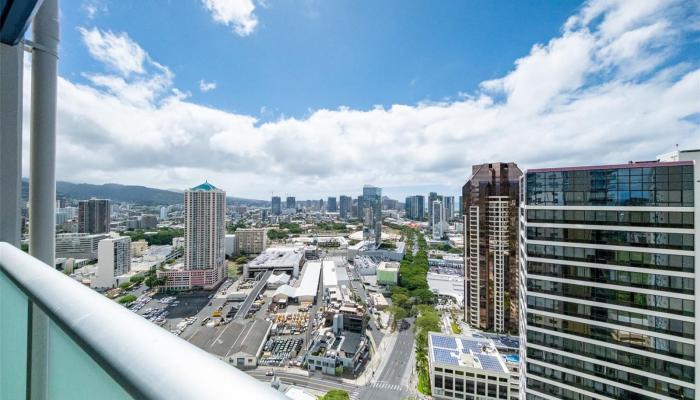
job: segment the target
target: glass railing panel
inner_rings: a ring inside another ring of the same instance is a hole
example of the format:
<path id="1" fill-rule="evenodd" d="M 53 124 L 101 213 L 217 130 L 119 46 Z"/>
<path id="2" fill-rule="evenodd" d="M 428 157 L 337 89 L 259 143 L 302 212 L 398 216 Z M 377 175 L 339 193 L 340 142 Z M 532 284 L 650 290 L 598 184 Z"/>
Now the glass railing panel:
<path id="1" fill-rule="evenodd" d="M 25 294 L 0 270 L 0 399 L 20 399 L 26 397 L 27 367 L 27 356 L 28 300 Z"/>
<path id="2" fill-rule="evenodd" d="M 51 320 L 48 327 L 48 391 L 51 399 L 62 400 L 99 399 L 119 400 L 132 398 L 105 370 L 58 326 Z"/>

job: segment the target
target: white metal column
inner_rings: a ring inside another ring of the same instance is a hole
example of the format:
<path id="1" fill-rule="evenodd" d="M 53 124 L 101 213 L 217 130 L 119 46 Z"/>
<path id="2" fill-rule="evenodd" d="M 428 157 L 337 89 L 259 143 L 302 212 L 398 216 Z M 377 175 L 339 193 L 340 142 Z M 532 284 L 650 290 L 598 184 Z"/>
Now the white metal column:
<path id="1" fill-rule="evenodd" d="M 2 191 L 0 198 L 0 241 L 5 241 L 17 247 L 20 247 L 21 227 L 21 177 L 22 135 L 23 55 L 23 44 L 12 46 L 0 44 L 0 187 Z"/>
<path id="2" fill-rule="evenodd" d="M 58 0 L 45 0 L 38 11 L 33 23 L 33 37 L 35 44 L 33 49 L 30 139 L 30 187 L 29 196 L 30 218 L 30 253 L 40 260 L 52 266 L 55 265 L 55 197 L 56 123 L 57 67 L 57 56 L 59 36 L 58 13 Z"/>
<path id="3" fill-rule="evenodd" d="M 55 174 L 56 150 L 57 58 L 59 37 L 58 0 L 44 0 L 33 21 L 33 41 L 31 110 L 30 131 L 30 180 L 29 197 L 30 219 L 30 254 L 52 267 L 55 265 L 55 205 L 56 193 Z M 49 321 L 47 316 L 36 304 L 32 304 L 30 327 L 31 337 L 30 400 L 43 400 L 49 397 L 47 388 L 48 378 L 48 329 Z"/>

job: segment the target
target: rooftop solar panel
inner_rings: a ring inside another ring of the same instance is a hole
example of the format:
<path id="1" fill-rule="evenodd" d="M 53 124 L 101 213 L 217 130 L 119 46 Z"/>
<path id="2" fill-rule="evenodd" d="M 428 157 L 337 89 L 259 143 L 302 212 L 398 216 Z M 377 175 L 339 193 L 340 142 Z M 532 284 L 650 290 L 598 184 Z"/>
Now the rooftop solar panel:
<path id="1" fill-rule="evenodd" d="M 484 354 L 480 354 L 478 357 L 484 370 L 488 370 L 498 372 L 503 372 L 504 370 L 503 366 L 502 366 L 498 357 L 493 356 Z"/>
<path id="2" fill-rule="evenodd" d="M 482 340 L 478 340 L 470 339 L 471 340 L 461 339 L 463 350 L 464 353 L 468 353 L 469 351 L 470 350 L 476 354 L 482 353 L 481 352 L 482 347 L 488 342 Z"/>
<path id="3" fill-rule="evenodd" d="M 457 343 L 455 338 L 443 336 L 434 335 L 430 337 L 432 338 L 432 343 L 434 347 L 453 349 L 457 349 Z"/>
<path id="4" fill-rule="evenodd" d="M 433 350 L 434 358 L 436 362 L 450 365 L 459 365 L 458 359 L 451 354 L 453 353 L 449 350 L 436 348 Z"/>

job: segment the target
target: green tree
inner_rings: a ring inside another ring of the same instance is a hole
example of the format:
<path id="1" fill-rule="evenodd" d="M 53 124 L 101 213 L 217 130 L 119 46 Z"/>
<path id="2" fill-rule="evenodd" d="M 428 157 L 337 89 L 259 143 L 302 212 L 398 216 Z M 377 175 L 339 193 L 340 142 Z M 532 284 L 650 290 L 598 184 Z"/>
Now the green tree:
<path id="1" fill-rule="evenodd" d="M 137 298 L 135 295 L 130 294 L 120 298 L 118 301 L 120 304 L 127 305 L 134 302 Z"/>
<path id="2" fill-rule="evenodd" d="M 392 296 L 392 302 L 395 307 L 403 309 L 406 308 L 410 308 L 410 298 L 406 295 L 402 293 L 397 293 L 393 295 Z"/>
<path id="3" fill-rule="evenodd" d="M 323 396 L 319 397 L 319 400 L 349 400 L 350 397 L 348 392 L 343 390 L 335 389 L 328 392 Z"/>
<path id="4" fill-rule="evenodd" d="M 393 320 L 394 327 L 396 326 L 397 322 L 407 317 L 408 313 L 405 308 L 398 307 L 396 306 L 392 306 L 387 308 L 388 312 L 393 315 L 394 321 Z"/>
<path id="5" fill-rule="evenodd" d="M 244 264 L 248 262 L 248 258 L 245 256 L 239 256 L 235 261 L 236 263 L 240 265 L 240 264 Z"/>
<path id="6" fill-rule="evenodd" d="M 273 240 L 280 240 L 288 238 L 289 236 L 288 234 L 280 230 L 276 229 L 269 229 L 267 232 L 268 239 Z"/>
<path id="7" fill-rule="evenodd" d="M 433 292 L 429 289 L 424 288 L 420 288 L 412 291 L 411 296 L 416 299 L 417 302 L 423 304 L 432 304 L 433 302 L 434 296 Z"/>

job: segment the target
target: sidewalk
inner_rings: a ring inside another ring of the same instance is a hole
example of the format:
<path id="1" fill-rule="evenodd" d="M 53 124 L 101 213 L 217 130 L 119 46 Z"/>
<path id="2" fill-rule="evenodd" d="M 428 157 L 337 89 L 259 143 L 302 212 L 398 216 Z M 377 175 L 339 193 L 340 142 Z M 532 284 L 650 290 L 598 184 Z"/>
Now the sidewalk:
<path id="1" fill-rule="evenodd" d="M 375 349 L 375 351 L 371 361 L 364 369 L 363 373 L 355 380 L 343 379 L 344 382 L 361 386 L 367 385 L 376 381 L 383 370 L 389 357 L 383 357 L 384 354 L 390 354 L 395 344 L 397 336 L 396 332 L 388 334 L 385 334 L 379 347 Z"/>

